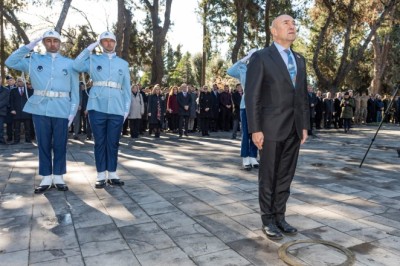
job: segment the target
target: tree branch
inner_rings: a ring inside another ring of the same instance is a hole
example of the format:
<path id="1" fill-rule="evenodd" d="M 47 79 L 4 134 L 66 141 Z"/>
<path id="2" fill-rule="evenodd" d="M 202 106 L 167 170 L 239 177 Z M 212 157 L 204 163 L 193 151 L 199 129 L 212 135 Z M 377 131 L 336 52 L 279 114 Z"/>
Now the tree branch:
<path id="1" fill-rule="evenodd" d="M 12 10 L 4 9 L 3 10 L 3 15 L 6 20 L 14 26 L 16 30 L 18 35 L 22 38 L 25 44 L 27 44 L 30 42 L 28 37 L 25 31 L 21 26 L 19 21 L 16 17 Z"/>

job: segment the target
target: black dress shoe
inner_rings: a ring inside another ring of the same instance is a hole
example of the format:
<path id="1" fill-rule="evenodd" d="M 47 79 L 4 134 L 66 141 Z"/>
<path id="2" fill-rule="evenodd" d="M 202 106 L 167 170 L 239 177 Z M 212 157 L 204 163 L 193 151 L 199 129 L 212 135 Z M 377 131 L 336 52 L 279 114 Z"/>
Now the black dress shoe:
<path id="1" fill-rule="evenodd" d="M 285 219 L 283 219 L 281 220 L 276 222 L 277 227 L 285 234 L 289 235 L 293 235 L 297 234 L 297 229 L 286 222 Z"/>
<path id="2" fill-rule="evenodd" d="M 54 184 L 54 187 L 57 188 L 58 191 L 67 191 L 69 190 L 67 185 L 65 184 Z"/>
<path id="3" fill-rule="evenodd" d="M 98 180 L 100 181 L 96 181 L 95 186 L 95 188 L 104 188 L 106 185 L 106 180 Z"/>
<path id="4" fill-rule="evenodd" d="M 107 182 L 111 185 L 123 186 L 124 184 L 124 182 L 119 179 L 108 179 Z"/>
<path id="5" fill-rule="evenodd" d="M 35 194 L 39 194 L 43 193 L 48 190 L 53 186 L 49 185 L 41 185 L 43 186 L 38 186 L 34 191 Z"/>
<path id="6" fill-rule="evenodd" d="M 263 225 L 262 228 L 262 230 L 266 235 L 269 239 L 274 240 L 279 240 L 283 238 L 283 236 L 282 234 L 276 225 L 276 224 L 271 222 L 267 225 Z"/>

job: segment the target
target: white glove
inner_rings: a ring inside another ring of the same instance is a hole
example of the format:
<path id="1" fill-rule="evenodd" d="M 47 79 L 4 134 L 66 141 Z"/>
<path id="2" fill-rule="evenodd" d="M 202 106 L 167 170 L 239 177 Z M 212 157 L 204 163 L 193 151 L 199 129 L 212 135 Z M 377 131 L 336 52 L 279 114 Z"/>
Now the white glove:
<path id="1" fill-rule="evenodd" d="M 43 37 L 40 37 L 32 41 L 28 44 L 25 46 L 31 50 L 41 41 L 42 41 Z"/>
<path id="2" fill-rule="evenodd" d="M 253 53 L 257 51 L 257 48 L 254 48 L 250 50 L 246 56 L 241 59 L 239 60 L 244 63 L 248 61 L 252 55 Z"/>
<path id="3" fill-rule="evenodd" d="M 68 124 L 68 129 L 70 127 L 73 121 L 75 116 L 73 115 L 69 115 L 68 120 L 69 121 Z"/>
<path id="4" fill-rule="evenodd" d="M 124 123 L 126 119 L 127 118 L 129 113 L 125 112 L 124 115 Z"/>
<path id="5" fill-rule="evenodd" d="M 99 45 L 99 41 L 97 41 L 93 43 L 88 46 L 87 48 L 91 53 L 95 48 L 95 47 Z"/>

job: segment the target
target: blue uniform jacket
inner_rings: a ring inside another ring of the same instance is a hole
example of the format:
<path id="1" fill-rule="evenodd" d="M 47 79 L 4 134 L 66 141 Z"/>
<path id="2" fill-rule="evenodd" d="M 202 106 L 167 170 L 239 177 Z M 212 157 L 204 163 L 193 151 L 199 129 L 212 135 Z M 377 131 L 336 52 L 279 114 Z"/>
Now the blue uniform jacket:
<path id="1" fill-rule="evenodd" d="M 109 114 L 122 115 L 123 117 L 125 113 L 129 113 L 131 101 L 130 78 L 128 62 L 114 55 L 105 54 L 105 53 L 98 55 L 91 55 L 89 49 L 84 49 L 81 53 L 75 60 L 73 66 L 76 71 L 81 72 L 88 72 L 93 81 L 93 85 L 90 91 L 87 110 L 93 110 Z M 96 82 L 102 82 L 104 85 L 96 85 Z M 112 84 L 112 86 L 107 86 L 106 83 Z"/>
<path id="2" fill-rule="evenodd" d="M 64 92 L 69 95 L 66 97 L 50 97 L 38 95 L 31 96 L 25 106 L 23 111 L 29 113 L 33 114 L 59 118 L 68 118 L 69 115 L 75 115 L 77 111 L 77 105 L 79 101 L 79 86 L 78 73 L 72 69 L 73 60 L 62 56 L 57 53 L 53 59 L 52 53 L 42 54 L 34 53 L 29 57 L 25 57 L 31 50 L 24 45 L 10 55 L 4 63 L 9 67 L 29 74 L 32 85 L 35 91 L 43 91 Z"/>
<path id="3" fill-rule="evenodd" d="M 246 77 L 247 67 L 246 63 L 243 62 L 239 60 L 227 70 L 227 74 L 239 80 L 243 89 L 243 93 L 242 98 L 240 104 L 240 109 L 245 109 L 245 100 L 244 102 L 245 94 L 245 87 Z"/>

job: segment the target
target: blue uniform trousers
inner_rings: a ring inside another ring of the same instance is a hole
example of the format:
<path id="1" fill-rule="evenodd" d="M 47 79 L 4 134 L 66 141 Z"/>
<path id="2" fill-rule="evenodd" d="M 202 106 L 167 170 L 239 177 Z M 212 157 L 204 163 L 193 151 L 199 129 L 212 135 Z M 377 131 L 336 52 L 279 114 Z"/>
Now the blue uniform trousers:
<path id="1" fill-rule="evenodd" d="M 242 126 L 242 130 L 241 151 L 241 157 L 250 157 L 257 158 L 257 148 L 253 142 L 248 132 L 247 118 L 246 113 L 246 109 L 240 109 L 240 114 Z"/>
<path id="2" fill-rule="evenodd" d="M 115 172 L 117 168 L 118 149 L 121 132 L 123 124 L 123 116 L 119 115 L 111 114 L 100 112 L 93 110 L 89 110 L 89 119 L 93 134 L 95 144 L 94 149 L 96 165 L 97 172 L 109 171 L 110 172 Z"/>
<path id="3" fill-rule="evenodd" d="M 62 175 L 66 173 L 66 150 L 68 138 L 68 119 L 51 117 L 33 114 L 32 117 L 35 129 L 39 153 L 39 175 L 45 176 L 53 174 L 56 175 Z"/>

